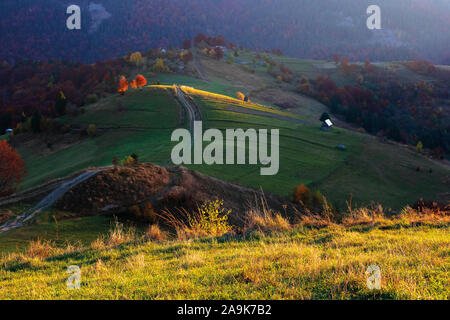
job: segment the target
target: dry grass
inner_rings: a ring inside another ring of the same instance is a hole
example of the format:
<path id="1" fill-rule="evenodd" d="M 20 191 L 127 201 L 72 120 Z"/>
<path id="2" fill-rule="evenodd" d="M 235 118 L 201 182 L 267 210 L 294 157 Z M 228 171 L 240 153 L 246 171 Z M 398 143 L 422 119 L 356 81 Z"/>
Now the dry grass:
<path id="1" fill-rule="evenodd" d="M 126 243 L 135 242 L 137 239 L 136 231 L 134 227 L 126 227 L 116 219 L 111 227 L 111 228 L 106 236 L 102 236 L 98 238 L 91 243 L 90 248 L 94 250 L 103 250 L 109 248 L 118 246 Z"/>
<path id="2" fill-rule="evenodd" d="M 31 241 L 28 250 L 26 254 L 27 257 L 34 258 L 44 259 L 54 254 L 56 251 L 55 245 L 51 242 L 38 239 L 39 240 L 33 241 Z"/>
<path id="3" fill-rule="evenodd" d="M 359 208 L 348 212 L 340 224 L 310 212 L 295 225 L 291 223 L 279 213 L 271 210 L 261 201 L 250 208 L 247 217 L 247 232 L 258 232 L 260 236 L 241 239 L 231 238 L 227 241 L 201 240 L 145 241 L 116 222 L 107 236 L 96 241 L 87 248 L 68 246 L 58 249 L 51 242 L 37 241 L 30 244 L 30 249 L 22 254 L 16 253 L 0 258 L 0 296 L 17 299 L 242 299 L 448 299 L 449 216 L 430 212 L 419 212 L 406 207 L 401 214 L 392 218 L 387 218 L 382 207 Z M 82 287 L 77 292 L 65 289 L 66 268 L 75 262 L 82 270 Z M 366 287 L 367 267 L 374 264 L 381 268 L 381 290 L 371 290 Z M 149 233 L 158 234 L 160 230 L 156 226 L 149 229 Z M 62 254 L 79 250 L 74 262 L 74 256 Z"/>
<path id="4" fill-rule="evenodd" d="M 161 230 L 161 229 L 158 225 L 154 224 L 152 225 L 150 225 L 145 235 L 147 239 L 157 241 L 162 241 L 167 239 L 167 233 Z"/>
<path id="5" fill-rule="evenodd" d="M 255 202 L 246 213 L 246 224 L 244 229 L 244 233 L 261 232 L 264 234 L 276 233 L 281 232 L 288 231 L 292 229 L 290 222 L 279 213 L 273 210 L 267 206 L 267 203 L 264 197 L 259 198 L 261 199 L 255 199 Z"/>
<path id="6" fill-rule="evenodd" d="M 111 229 L 107 238 L 105 242 L 108 247 L 111 247 L 121 245 L 121 244 L 131 242 L 136 240 L 136 234 L 135 229 L 131 227 L 125 228 L 124 225 L 116 220 L 114 224 L 112 229 Z"/>

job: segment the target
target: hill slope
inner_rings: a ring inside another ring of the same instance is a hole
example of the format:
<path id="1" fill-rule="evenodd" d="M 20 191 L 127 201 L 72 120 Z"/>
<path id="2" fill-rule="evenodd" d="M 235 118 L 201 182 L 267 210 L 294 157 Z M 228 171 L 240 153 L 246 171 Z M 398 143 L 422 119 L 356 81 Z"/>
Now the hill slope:
<path id="1" fill-rule="evenodd" d="M 260 176 L 259 171 L 260 166 L 240 165 L 188 165 L 189 168 L 222 179 L 285 196 L 290 196 L 293 187 L 305 184 L 322 191 L 330 201 L 341 207 L 352 197 L 359 204 L 367 204 L 374 201 L 395 209 L 399 209 L 421 197 L 435 199 L 449 189 L 445 178 L 450 173 L 446 169 L 421 156 L 392 144 L 381 143 L 376 138 L 341 128 L 336 128 L 329 132 L 319 130 L 320 126 L 301 116 L 257 104 L 247 103 L 221 95 L 215 95 L 204 91 L 187 89 L 189 94 L 199 107 L 202 115 L 203 128 L 217 128 L 221 130 L 228 128 L 280 128 L 280 170 L 277 176 Z M 90 123 L 97 126 L 97 136 L 86 137 L 70 145 L 54 145 L 51 150 L 34 138 L 20 144 L 19 151 L 26 161 L 28 174 L 21 188 L 29 188 L 50 179 L 57 178 L 87 167 L 111 165 L 114 156 L 121 160 L 135 151 L 142 162 L 151 162 L 163 165 L 171 165 L 170 154 L 175 143 L 170 142 L 170 135 L 177 126 L 187 127 L 187 115 L 175 97 L 173 87 L 151 87 L 122 96 L 111 97 L 87 108 L 85 113 L 75 117 L 67 117 L 63 120 L 70 124 L 87 127 Z M 338 150 L 337 145 L 346 145 L 347 151 Z M 416 171 L 417 166 L 423 170 Z"/>

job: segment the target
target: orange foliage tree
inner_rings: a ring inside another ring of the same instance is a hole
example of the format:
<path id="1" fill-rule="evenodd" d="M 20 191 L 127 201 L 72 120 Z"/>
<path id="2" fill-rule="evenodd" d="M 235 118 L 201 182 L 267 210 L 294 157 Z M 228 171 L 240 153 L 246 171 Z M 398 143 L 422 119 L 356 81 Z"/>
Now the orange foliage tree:
<path id="1" fill-rule="evenodd" d="M 246 96 L 241 92 L 236 92 L 236 95 L 238 99 L 244 101 Z"/>
<path id="2" fill-rule="evenodd" d="M 135 80 L 137 84 L 137 87 L 141 88 L 145 86 L 147 83 L 147 81 L 145 77 L 139 74 L 136 78 Z"/>
<path id="3" fill-rule="evenodd" d="M 137 87 L 137 83 L 136 80 L 132 80 L 134 81 L 130 82 L 130 87 L 134 89 L 138 88 Z"/>
<path id="4" fill-rule="evenodd" d="M 303 184 L 298 187 L 294 189 L 294 195 L 293 193 L 294 198 L 294 202 L 299 203 L 304 205 L 308 205 L 310 204 L 312 199 L 311 192 L 309 188 Z"/>
<path id="5" fill-rule="evenodd" d="M 25 167 L 25 163 L 16 150 L 9 145 L 6 140 L 1 140 L 0 143 L 0 195 L 4 195 L 12 193 L 17 184 L 21 182 L 26 173 Z"/>
<path id="6" fill-rule="evenodd" d="M 129 86 L 129 85 L 125 77 L 123 76 L 122 75 L 119 81 L 119 85 L 118 92 L 122 94 L 123 94 L 128 90 Z"/>

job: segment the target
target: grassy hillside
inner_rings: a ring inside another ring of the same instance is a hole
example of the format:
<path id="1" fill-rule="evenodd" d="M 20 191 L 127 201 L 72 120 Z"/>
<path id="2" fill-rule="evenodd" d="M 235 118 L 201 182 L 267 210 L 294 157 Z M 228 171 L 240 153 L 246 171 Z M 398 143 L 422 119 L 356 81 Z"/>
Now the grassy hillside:
<path id="1" fill-rule="evenodd" d="M 306 121 L 305 123 L 282 120 L 275 117 L 279 115 L 285 116 L 290 114 L 280 111 L 235 101 L 193 90 L 191 93 L 199 106 L 203 115 L 204 127 L 224 129 L 229 128 L 280 128 L 280 171 L 275 177 L 259 176 L 259 167 L 241 165 L 225 166 L 218 165 L 208 166 L 188 166 L 191 168 L 222 179 L 228 180 L 282 195 L 289 196 L 294 186 L 305 184 L 321 190 L 331 201 L 342 208 L 353 194 L 353 200 L 360 204 L 367 204 L 372 201 L 381 203 L 386 206 L 398 209 L 420 198 L 435 198 L 437 194 L 448 189 L 442 179 L 449 171 L 418 155 L 396 146 L 378 142 L 374 137 L 335 127 L 331 132 L 320 131 L 318 125 L 310 125 L 306 118 L 290 115 L 293 119 Z M 238 113 L 234 109 L 230 109 L 230 105 L 240 105 L 251 110 L 266 111 L 266 116 Z M 346 151 L 339 150 L 335 147 L 342 144 L 348 147 Z M 423 168 L 420 172 L 415 171 L 417 167 Z"/>
<path id="2" fill-rule="evenodd" d="M 343 208 L 351 196 L 357 204 L 369 204 L 372 200 L 397 210 L 421 197 L 433 199 L 449 189 L 442 180 L 450 172 L 427 159 L 397 146 L 378 142 L 374 137 L 339 128 L 326 132 L 320 131 L 318 122 L 304 116 L 266 107 L 256 103 L 247 103 L 228 97 L 194 89 L 186 89 L 201 109 L 204 129 L 217 128 L 224 130 L 228 128 L 280 128 L 280 170 L 278 175 L 268 177 L 259 175 L 260 166 L 241 165 L 223 166 L 192 165 L 187 167 L 212 176 L 282 195 L 289 196 L 293 188 L 303 183 L 322 191 L 330 201 Z M 87 108 L 85 113 L 77 117 L 65 117 L 64 122 L 84 125 L 96 124 L 98 134 L 94 137 L 88 137 L 75 144 L 51 151 L 42 151 L 40 144 L 26 144 L 18 148 L 26 162 L 28 173 L 22 187 L 24 189 L 41 183 L 48 179 L 60 177 L 86 167 L 111 165 L 114 156 L 121 159 L 136 151 L 142 161 L 170 165 L 170 152 L 174 144 L 170 142 L 170 136 L 175 127 L 186 126 L 187 117 L 173 94 L 171 87 L 149 87 L 142 91 L 134 91 L 122 96 L 111 97 Z M 337 145 L 346 145 L 347 151 L 337 149 Z M 423 168 L 417 173 L 416 167 Z"/>
<path id="3" fill-rule="evenodd" d="M 112 164 L 112 159 L 116 156 L 120 160 L 134 152 L 138 153 L 142 161 L 161 163 L 169 163 L 171 150 L 170 139 L 172 131 L 176 128 L 183 125 L 180 115 L 183 111 L 172 96 L 172 92 L 159 88 L 149 88 L 145 90 L 128 93 L 126 97 L 117 96 L 106 99 L 95 105 L 88 106 L 85 113 L 76 117 L 67 116 L 63 120 L 67 123 L 77 123 L 86 127 L 92 123 L 96 126 L 98 135 L 84 139 L 78 143 L 49 152 L 46 147 L 36 143 L 22 145 L 18 149 L 26 162 L 28 173 L 21 188 L 25 189 L 41 183 L 48 179 L 64 176 L 81 169 L 92 166 L 103 166 Z M 160 143 L 164 140 L 168 143 Z"/>
<path id="4" fill-rule="evenodd" d="M 344 226 L 332 225 L 321 228 L 305 223 L 292 227 L 286 226 L 286 231 L 266 234 L 256 232 L 227 240 L 223 238 L 206 238 L 198 240 L 174 240 L 162 242 L 151 241 L 137 233 L 125 230 L 119 225 L 107 236 L 94 241 L 89 245 L 76 245 L 56 246 L 50 242 L 32 242 L 27 250 L 0 258 L 0 296 L 4 299 L 449 299 L 448 277 L 449 233 L 448 222 L 436 220 L 431 222 L 412 220 L 406 217 L 393 221 L 382 218 Z M 81 268 L 81 289 L 69 291 L 66 286 L 67 269 L 72 264 Z M 371 264 L 381 268 L 381 290 L 369 290 L 366 285 L 368 275 L 364 273 Z"/>

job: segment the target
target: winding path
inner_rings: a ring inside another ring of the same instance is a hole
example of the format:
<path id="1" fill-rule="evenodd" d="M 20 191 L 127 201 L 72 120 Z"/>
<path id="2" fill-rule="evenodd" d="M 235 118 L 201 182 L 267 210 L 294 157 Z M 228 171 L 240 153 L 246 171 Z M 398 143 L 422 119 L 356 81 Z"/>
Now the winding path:
<path id="1" fill-rule="evenodd" d="M 178 98 L 187 111 L 188 116 L 189 120 L 189 130 L 193 136 L 194 125 L 194 121 L 201 121 L 202 119 L 201 114 L 199 108 L 195 105 L 187 94 L 183 91 L 181 87 L 177 86 L 175 86 L 176 94 Z"/>
<path id="2" fill-rule="evenodd" d="M 96 170 L 86 171 L 67 181 L 63 182 L 58 186 L 48 195 L 43 199 L 35 206 L 12 219 L 0 226 L 0 234 L 1 234 L 12 229 L 18 228 L 23 226 L 29 221 L 37 214 L 51 206 L 68 191 L 77 185 L 85 181 L 102 170 L 100 169 Z"/>

